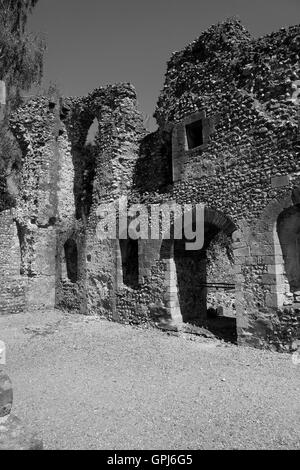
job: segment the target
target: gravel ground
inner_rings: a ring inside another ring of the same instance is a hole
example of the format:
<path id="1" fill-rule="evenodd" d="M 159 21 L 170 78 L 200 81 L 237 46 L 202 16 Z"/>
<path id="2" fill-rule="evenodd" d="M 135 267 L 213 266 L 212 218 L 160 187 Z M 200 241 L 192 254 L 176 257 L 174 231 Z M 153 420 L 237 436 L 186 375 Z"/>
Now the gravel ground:
<path id="1" fill-rule="evenodd" d="M 199 339 L 192 341 L 185 337 L 175 337 L 159 331 L 134 328 L 91 318 L 51 311 L 50 312 L 0 317 L 0 338 L 7 343 L 7 370 L 14 384 L 14 412 L 29 425 L 29 429 L 40 431 L 46 449 L 171 449 L 175 450 L 216 449 L 300 449 L 300 365 L 294 365 L 290 355 L 273 353 L 229 345 L 213 340 Z"/>

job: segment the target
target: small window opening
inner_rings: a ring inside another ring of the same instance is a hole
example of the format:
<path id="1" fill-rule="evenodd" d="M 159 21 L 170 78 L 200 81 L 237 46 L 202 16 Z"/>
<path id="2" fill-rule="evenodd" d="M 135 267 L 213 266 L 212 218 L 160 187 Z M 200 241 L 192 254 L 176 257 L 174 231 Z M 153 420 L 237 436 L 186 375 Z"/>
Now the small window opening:
<path id="1" fill-rule="evenodd" d="M 188 150 L 190 150 L 198 147 L 203 145 L 203 125 L 201 119 L 190 124 L 186 125 L 186 130 L 187 144 Z"/>

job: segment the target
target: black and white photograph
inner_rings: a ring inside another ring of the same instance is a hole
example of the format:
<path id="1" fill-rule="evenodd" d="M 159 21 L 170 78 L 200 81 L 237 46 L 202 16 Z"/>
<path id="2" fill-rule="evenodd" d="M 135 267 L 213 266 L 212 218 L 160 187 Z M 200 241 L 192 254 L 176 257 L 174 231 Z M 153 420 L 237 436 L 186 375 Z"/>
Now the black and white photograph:
<path id="1" fill-rule="evenodd" d="M 0 451 L 86 451 L 98 451 L 98 465 L 104 468 L 199 468 L 206 451 L 300 451 L 300 0 L 0 0 Z"/>

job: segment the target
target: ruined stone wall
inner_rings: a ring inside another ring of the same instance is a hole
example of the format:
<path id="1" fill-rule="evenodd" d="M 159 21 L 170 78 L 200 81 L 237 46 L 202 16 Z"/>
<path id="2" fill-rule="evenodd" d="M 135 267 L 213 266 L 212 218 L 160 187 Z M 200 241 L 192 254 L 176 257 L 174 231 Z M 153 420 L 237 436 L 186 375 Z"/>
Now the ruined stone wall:
<path id="1" fill-rule="evenodd" d="M 237 20 L 228 20 L 212 27 L 182 51 L 174 53 L 168 64 L 165 82 L 155 114 L 160 129 L 146 136 L 137 107 L 136 93 L 130 84 L 121 84 L 97 89 L 86 97 L 62 99 L 45 97 L 31 100 L 12 118 L 11 128 L 23 152 L 15 207 L 11 220 L 15 221 L 21 252 L 21 275 L 26 284 L 26 306 L 39 308 L 56 306 L 127 323 L 174 323 L 204 316 L 209 310 L 237 317 L 238 342 L 289 351 L 300 332 L 299 292 L 291 280 L 288 266 L 291 249 L 298 257 L 298 239 L 294 233 L 286 240 L 280 233 L 278 221 L 283 211 L 300 205 L 299 123 L 298 119 L 300 26 L 291 27 L 254 40 Z M 118 205 L 120 197 L 127 197 L 129 205 L 136 203 L 149 205 L 154 203 L 203 204 L 207 207 L 204 226 L 207 242 L 200 255 L 177 254 L 175 242 L 140 240 L 127 251 L 138 255 L 128 260 L 121 240 L 99 240 L 97 226 L 102 217 L 98 206 Z M 15 246 L 15 234 L 5 213 L 1 212 L 4 233 L 10 233 L 9 246 Z M 132 272 L 138 276 L 133 283 L 126 275 L 130 270 L 126 263 L 137 263 Z M 97 127 L 94 141 L 88 144 L 87 137 L 94 121 Z M 229 240 L 226 245 L 220 239 L 225 236 Z M 19 298 L 22 305 L 22 288 Z"/>
<path id="2" fill-rule="evenodd" d="M 295 203 L 295 196 L 291 200 L 292 193 L 299 185 L 299 144 L 297 106 L 295 98 L 298 94 L 299 78 L 299 53 L 300 26 L 284 29 L 257 40 L 252 38 L 237 20 L 229 20 L 221 24 L 212 27 L 184 50 L 174 54 L 168 65 L 165 84 L 155 113 L 161 129 L 172 130 L 173 187 L 171 191 L 167 190 L 165 196 L 180 203 L 200 202 L 224 213 L 244 230 L 235 234 L 236 293 L 238 308 L 238 328 L 240 341 L 246 341 L 257 346 L 273 343 L 279 348 L 289 348 L 293 337 L 299 334 L 298 311 L 295 305 L 284 310 L 284 296 L 279 293 L 280 275 L 274 273 L 282 262 L 282 253 L 276 253 L 278 244 L 274 238 L 274 226 L 278 215 L 269 217 L 269 225 L 264 223 L 270 204 L 289 198 L 291 206 Z M 202 123 L 202 139 L 195 148 L 189 148 L 187 140 L 187 125 Z M 274 338 L 282 313 L 290 318 L 284 334 L 293 326 L 288 344 Z M 157 190 L 154 183 L 153 194 Z"/>
<path id="3" fill-rule="evenodd" d="M 99 240 L 96 227 L 99 222 L 98 209 L 100 205 L 118 204 L 120 197 L 128 195 L 134 183 L 136 163 L 139 155 L 140 142 L 145 133 L 142 123 L 142 116 L 137 110 L 136 94 L 132 86 L 127 84 L 121 84 L 97 89 L 85 98 L 65 100 L 63 106 L 63 118 L 71 144 L 75 177 L 76 227 L 73 237 L 77 240 L 78 250 L 78 281 L 71 286 L 68 292 L 65 280 L 59 305 L 73 308 L 79 304 L 79 310 L 88 314 L 96 314 L 112 320 L 119 320 L 117 303 L 119 298 L 127 295 L 122 292 L 117 296 L 117 240 Z M 96 118 L 98 127 L 93 144 L 87 144 L 86 140 L 90 127 Z M 76 290 L 75 302 L 70 301 Z"/>
<path id="4" fill-rule="evenodd" d="M 205 283 L 207 308 L 219 309 L 232 316 L 237 315 L 238 340 L 260 347 L 273 347 L 280 350 L 289 350 L 299 334 L 299 308 L 292 301 L 275 227 L 281 211 L 299 202 L 299 147 L 296 97 L 300 70 L 298 51 L 300 28 L 295 26 L 254 41 L 237 20 L 231 20 L 211 28 L 184 50 L 174 54 L 168 65 L 165 85 L 158 103 L 156 115 L 160 128 L 143 141 L 136 167 L 133 190 L 129 196 L 130 202 L 157 203 L 175 201 L 179 204 L 205 203 L 211 210 L 223 214 L 236 225 L 233 239 L 234 263 L 223 246 L 217 246 L 217 254 L 203 271 L 207 270 Z M 165 261 L 161 258 L 158 247 L 152 251 L 150 242 L 146 248 L 141 248 L 139 269 L 146 274 L 136 291 L 129 290 L 119 303 L 122 316 L 134 322 L 138 317 L 151 321 L 156 315 L 158 319 L 180 316 L 177 272 L 172 252 Z M 201 121 L 202 137 L 194 149 L 188 146 L 187 127 Z M 157 295 L 153 303 L 149 293 L 152 288 Z M 191 270 L 187 265 L 185 272 L 188 278 Z M 224 233 L 232 234 L 233 230 L 228 232 L 224 226 Z M 212 245 L 219 244 L 214 239 Z"/>
<path id="5" fill-rule="evenodd" d="M 74 205 L 73 186 L 74 177 L 72 160 L 69 143 L 59 117 L 60 107 L 58 98 L 40 97 L 30 101 L 17 111 L 11 120 L 11 128 L 22 150 L 22 163 L 19 175 L 19 187 L 14 210 L 14 219 L 17 224 L 21 248 L 21 274 L 27 283 L 26 294 L 26 307 L 31 309 L 48 307 L 53 308 L 55 304 L 57 277 L 57 242 L 61 235 L 71 230 L 74 224 L 75 209 Z"/>
<path id="6" fill-rule="evenodd" d="M 20 273 L 21 267 L 21 257 L 20 246 L 16 224 L 13 219 L 12 212 L 9 210 L 0 213 L 0 286 L 0 315 L 21 313 L 25 307 L 25 292 L 26 284 Z"/>
<path id="7" fill-rule="evenodd" d="M 297 80 L 299 65 L 296 47 L 300 28 L 296 26 L 254 41 L 237 21 L 229 21 L 212 28 L 182 52 L 174 54 L 168 65 L 165 85 L 157 107 L 156 116 L 161 127 L 167 127 L 173 124 L 173 133 L 177 125 L 182 128 L 190 117 L 203 112 L 208 120 L 214 123 L 209 132 L 209 138 L 204 148 L 184 151 L 189 157 L 178 183 L 169 195 L 187 201 L 192 199 L 206 202 L 209 206 L 228 213 L 235 220 L 245 217 L 249 221 L 257 218 L 270 200 L 278 194 L 278 186 L 290 187 L 289 178 L 296 182 L 299 169 L 297 138 L 298 124 L 296 103 L 292 100 L 293 92 L 293 81 Z M 181 142 L 175 139 L 174 147 Z M 281 179 L 275 176 L 287 175 Z M 153 180 L 153 190 L 157 186 Z"/>

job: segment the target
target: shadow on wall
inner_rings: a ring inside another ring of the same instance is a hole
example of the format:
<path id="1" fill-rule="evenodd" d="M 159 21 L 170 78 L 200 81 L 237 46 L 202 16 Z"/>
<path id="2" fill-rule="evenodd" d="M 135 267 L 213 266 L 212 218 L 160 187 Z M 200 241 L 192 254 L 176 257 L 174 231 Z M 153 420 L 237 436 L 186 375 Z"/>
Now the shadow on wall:
<path id="1" fill-rule="evenodd" d="M 153 191 L 160 190 L 163 192 L 169 189 L 167 187 L 173 183 L 172 172 L 172 146 L 171 133 L 166 131 L 156 131 L 143 138 L 141 142 L 139 159 L 137 160 L 133 176 L 133 188 L 142 191 Z"/>

